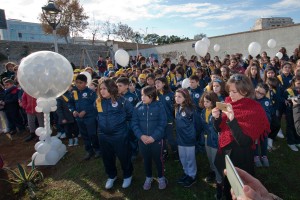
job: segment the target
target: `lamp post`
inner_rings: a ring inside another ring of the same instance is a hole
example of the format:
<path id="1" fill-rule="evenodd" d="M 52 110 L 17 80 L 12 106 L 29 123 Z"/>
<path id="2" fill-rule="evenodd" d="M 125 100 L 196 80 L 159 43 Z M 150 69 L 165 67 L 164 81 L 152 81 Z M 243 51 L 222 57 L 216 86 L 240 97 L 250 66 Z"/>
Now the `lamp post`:
<path id="1" fill-rule="evenodd" d="M 57 8 L 53 0 L 49 0 L 48 3 L 48 5 L 42 7 L 42 9 L 43 15 L 45 19 L 52 28 L 53 29 L 54 45 L 55 51 L 57 54 L 58 50 L 56 34 L 56 28 L 60 22 L 61 18 L 61 10 Z"/>

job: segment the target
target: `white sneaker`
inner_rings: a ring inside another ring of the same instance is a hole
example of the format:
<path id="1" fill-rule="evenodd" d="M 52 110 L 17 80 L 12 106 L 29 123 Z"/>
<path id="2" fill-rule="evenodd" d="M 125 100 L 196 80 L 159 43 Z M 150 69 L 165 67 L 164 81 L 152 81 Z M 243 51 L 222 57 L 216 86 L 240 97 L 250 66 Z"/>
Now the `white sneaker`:
<path id="1" fill-rule="evenodd" d="M 73 146 L 73 139 L 71 139 L 73 138 L 69 139 L 68 147 L 69 145 L 69 147 Z"/>
<path id="2" fill-rule="evenodd" d="M 271 150 L 273 146 L 273 139 L 269 138 L 268 139 L 268 148 L 267 146 L 268 150 Z"/>
<path id="3" fill-rule="evenodd" d="M 287 145 L 289 146 L 291 150 L 296 152 L 299 151 L 295 144 L 291 144 L 293 145 Z"/>
<path id="4" fill-rule="evenodd" d="M 59 138 L 61 137 L 62 133 L 61 132 L 57 132 L 57 133 L 56 137 Z"/>
<path id="5" fill-rule="evenodd" d="M 78 146 L 78 138 L 74 138 L 74 141 L 73 146 Z"/>
<path id="6" fill-rule="evenodd" d="M 128 178 L 125 178 L 123 181 L 122 188 L 127 188 L 131 185 L 132 177 L 132 176 Z"/>
<path id="7" fill-rule="evenodd" d="M 66 138 L 66 134 L 64 132 L 62 135 L 61 133 L 60 139 L 62 139 Z"/>
<path id="8" fill-rule="evenodd" d="M 282 130 L 280 129 L 277 135 L 277 137 L 282 138 L 283 140 L 284 136 Z"/>
<path id="9" fill-rule="evenodd" d="M 114 181 L 118 178 L 116 177 L 112 179 L 109 178 L 109 180 L 108 178 L 105 186 L 106 189 L 111 189 L 113 187 Z"/>

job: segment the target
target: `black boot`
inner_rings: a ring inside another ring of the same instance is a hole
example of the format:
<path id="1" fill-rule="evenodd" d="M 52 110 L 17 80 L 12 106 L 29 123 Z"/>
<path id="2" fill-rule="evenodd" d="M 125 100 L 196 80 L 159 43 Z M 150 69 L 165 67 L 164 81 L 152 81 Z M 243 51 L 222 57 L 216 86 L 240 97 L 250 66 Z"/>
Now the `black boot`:
<path id="1" fill-rule="evenodd" d="M 29 136 L 25 138 L 25 142 L 28 142 L 32 140 L 36 137 L 35 133 L 30 133 L 30 135 Z"/>
<path id="2" fill-rule="evenodd" d="M 216 200 L 221 200 L 223 195 L 223 184 L 221 183 L 217 183 L 217 189 L 216 190 L 217 192 L 215 196 Z"/>

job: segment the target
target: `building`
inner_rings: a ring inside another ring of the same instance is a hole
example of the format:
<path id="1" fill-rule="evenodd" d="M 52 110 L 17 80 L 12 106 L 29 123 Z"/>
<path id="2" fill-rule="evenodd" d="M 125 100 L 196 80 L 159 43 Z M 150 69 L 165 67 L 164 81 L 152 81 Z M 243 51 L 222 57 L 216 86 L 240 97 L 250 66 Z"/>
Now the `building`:
<path id="1" fill-rule="evenodd" d="M 0 40 L 16 41 L 29 42 L 49 42 L 49 43 L 54 41 L 53 35 L 51 34 L 47 34 L 43 32 L 42 27 L 40 23 L 25 22 L 20 20 L 14 19 L 8 19 L 7 21 L 6 19 L 7 25 L 7 29 L 0 29 Z M 66 43 L 65 39 L 64 38 L 60 38 L 58 37 L 57 39 L 58 43 Z"/>
<path id="2" fill-rule="evenodd" d="M 273 28 L 286 26 L 294 24 L 293 19 L 289 17 L 273 17 L 269 18 L 263 18 L 257 19 L 253 28 L 251 29 L 253 30 L 257 30 Z"/>

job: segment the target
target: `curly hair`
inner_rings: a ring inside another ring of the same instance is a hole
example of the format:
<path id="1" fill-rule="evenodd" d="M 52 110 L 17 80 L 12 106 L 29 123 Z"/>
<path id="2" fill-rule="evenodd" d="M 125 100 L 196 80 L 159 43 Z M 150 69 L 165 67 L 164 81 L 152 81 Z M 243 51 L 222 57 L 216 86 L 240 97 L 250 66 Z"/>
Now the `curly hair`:
<path id="1" fill-rule="evenodd" d="M 118 87 L 116 83 L 112 79 L 106 78 L 102 78 L 99 80 L 99 84 L 97 90 L 97 94 L 99 98 L 103 98 L 100 92 L 100 88 L 103 83 L 107 89 L 107 90 L 111 97 L 112 101 L 112 102 L 116 102 L 116 101 L 120 96 L 118 92 Z"/>

